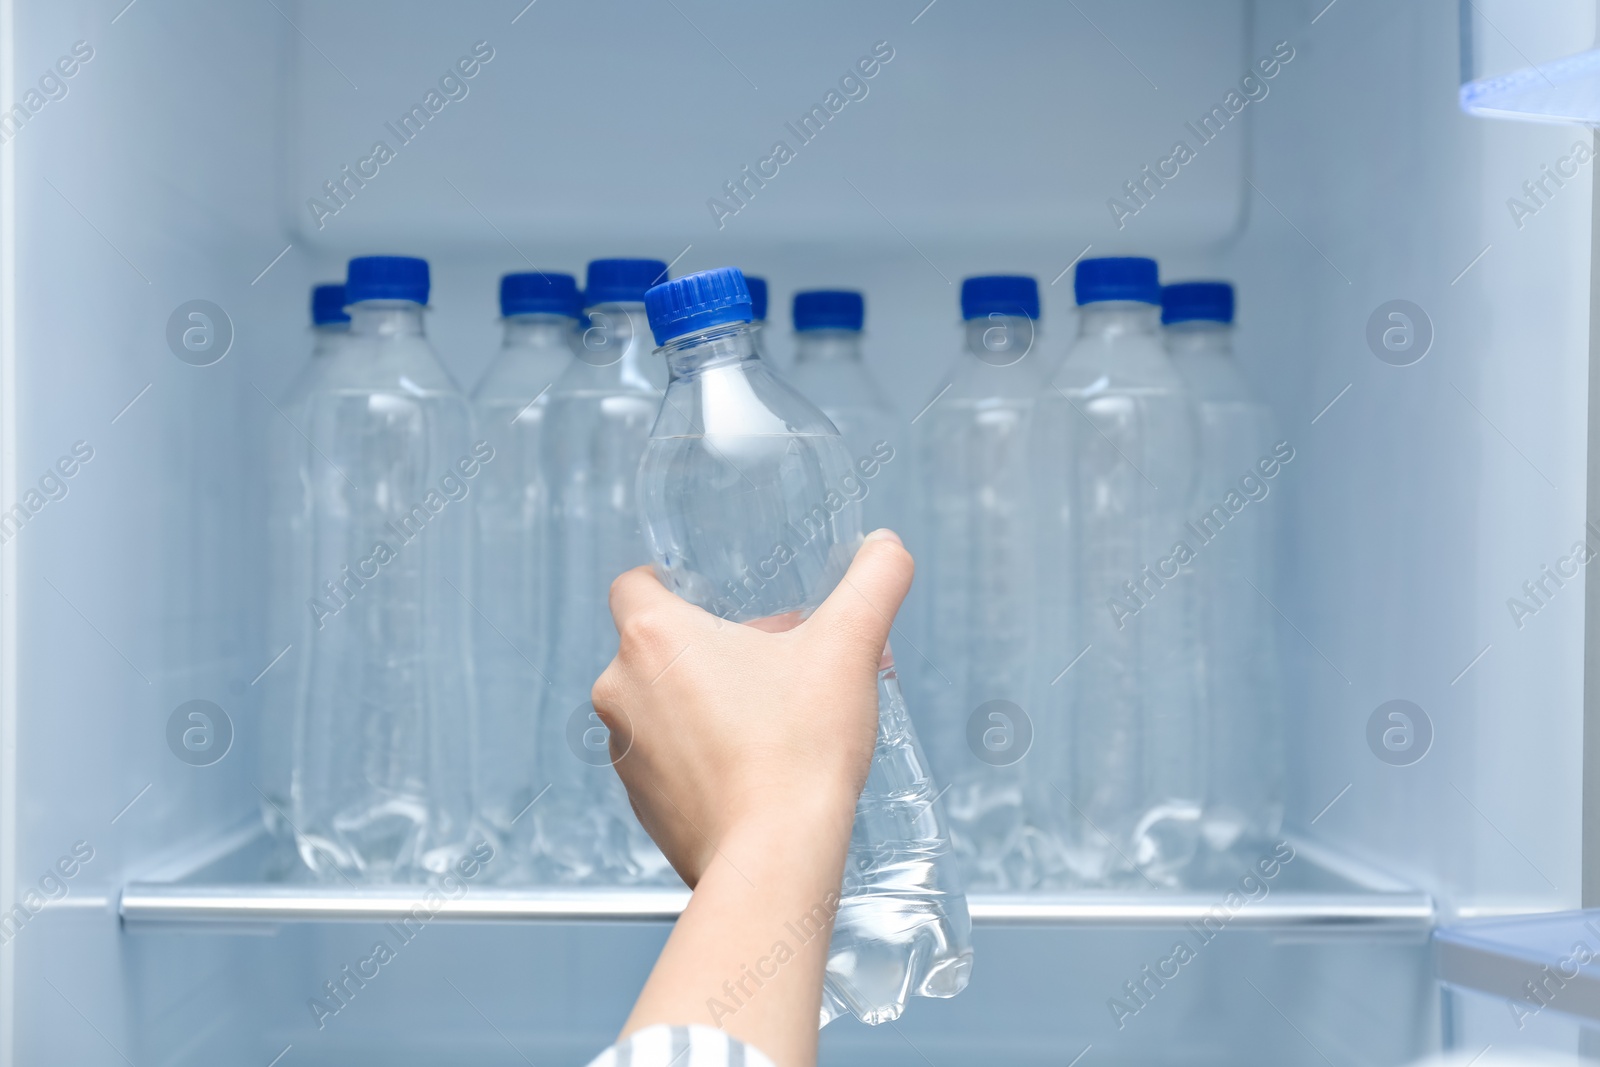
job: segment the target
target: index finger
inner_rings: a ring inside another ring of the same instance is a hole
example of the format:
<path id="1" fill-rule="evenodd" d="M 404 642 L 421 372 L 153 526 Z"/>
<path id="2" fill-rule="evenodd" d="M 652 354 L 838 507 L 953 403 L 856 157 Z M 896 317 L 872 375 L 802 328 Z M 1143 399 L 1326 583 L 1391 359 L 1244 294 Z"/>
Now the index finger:
<path id="1" fill-rule="evenodd" d="M 626 621 L 642 612 L 652 610 L 674 613 L 684 612 L 697 614 L 701 611 L 666 588 L 650 565 L 641 565 L 623 573 L 614 580 L 610 588 L 609 603 L 615 624 L 620 631 Z"/>

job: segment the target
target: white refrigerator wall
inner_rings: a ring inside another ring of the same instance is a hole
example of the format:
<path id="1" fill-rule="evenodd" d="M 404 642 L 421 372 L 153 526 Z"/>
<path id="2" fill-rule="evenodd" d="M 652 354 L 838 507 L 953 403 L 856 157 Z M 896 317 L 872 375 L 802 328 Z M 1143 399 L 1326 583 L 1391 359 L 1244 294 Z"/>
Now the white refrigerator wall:
<path id="1" fill-rule="evenodd" d="M 17 101 L 82 40 L 94 54 L 1 150 L 12 186 L 0 230 L 7 397 L 0 508 L 36 489 L 52 497 L 3 548 L 9 606 L 1 727 L 0 908 L 15 904 L 81 842 L 94 850 L 55 902 L 0 949 L 0 1063 L 266 1062 L 288 1043 L 311 1063 L 353 1048 L 513 1057 L 475 1013 L 480 1007 L 522 1045 L 576 1060 L 619 1023 L 662 929 L 440 929 L 409 976 L 365 999 L 332 1037 L 316 1030 L 303 1001 L 371 939 L 362 927 L 317 927 L 264 936 L 120 933 L 114 910 L 119 886 L 254 816 L 259 675 L 274 653 L 256 610 L 264 588 L 257 441 L 277 414 L 271 404 L 307 353 L 306 289 L 362 252 L 422 253 L 434 262 L 433 339 L 464 387 L 476 380 L 496 342 L 495 277 L 531 265 L 576 271 L 593 255 L 677 256 L 677 273 L 734 262 L 772 279 L 775 350 L 787 353 L 787 299 L 795 289 L 837 284 L 866 290 L 871 353 L 904 416 L 920 410 L 957 349 L 956 284 L 971 272 L 1033 272 L 1045 293 L 1040 345 L 1059 356 L 1072 332 L 1069 264 L 1081 254 L 1156 254 L 1167 278 L 1223 275 L 1239 282 L 1242 358 L 1297 454 L 1262 507 L 1280 523 L 1279 646 L 1288 668 L 1289 826 L 1472 911 L 1577 904 L 1583 575 L 1553 584 L 1519 627 L 1507 604 L 1582 539 L 1592 162 L 1534 204 L 1524 192 L 1589 132 L 1470 119 L 1457 111 L 1458 13 L 1452 0 L 1076 4 L 615 2 L 205 4 L 197 0 L 0 3 L 0 106 Z M 1163 945 L 1156 933 L 980 931 L 978 977 L 960 1001 L 915 1005 L 906 1032 L 931 1052 L 1004 1048 L 1065 1062 L 1088 1042 L 1129 1059 L 1236 1052 L 1243 1035 L 1277 1062 L 1396 1062 L 1431 1042 L 1433 1003 L 1417 946 L 1239 941 L 1123 1038 L 1104 1039 L 1107 998 Z M 1142 206 L 1124 193 L 1283 40 L 1295 58 Z M 232 754 L 211 768 L 186 767 L 166 748 L 167 717 L 195 697 L 224 706 L 237 728 Z M 1416 701 L 1433 723 L 1433 749 L 1413 766 L 1386 766 L 1367 747 L 1368 716 L 1393 698 Z M 1396 298 L 1425 309 L 1434 341 L 1420 363 L 1391 367 L 1368 348 L 1368 317 Z M 220 363 L 191 367 L 168 347 L 169 317 L 193 299 L 221 306 L 234 336 Z M 894 53 L 808 144 L 787 130 L 881 41 Z M 494 52 L 410 141 L 388 132 L 480 40 Z M 828 1031 L 829 1055 L 922 1062 L 892 1030 Z M 794 154 L 740 209 L 723 188 L 783 139 Z M 332 201 L 322 184 L 359 169 L 382 138 L 394 156 Z M 59 490 L 39 482 L 81 440 L 94 454 Z M 1255 1001 L 1241 975 L 1273 993 L 1314 1047 Z M 1593 39 L 1592 11 L 1570 14 L 1573 41 Z M 1510 197 L 1538 209 L 1514 220 Z"/>
<path id="2" fill-rule="evenodd" d="M 119 14 L 120 5 L 7 3 L 3 38 L 6 106 L 45 86 L 54 94 L 4 146 L 14 184 L 0 236 L 9 246 L 2 295 L 13 344 L 4 354 L 15 389 L 4 434 L 4 504 L 45 501 L 7 543 L 11 630 L 5 636 L 7 690 L 2 778 L 15 802 L 3 805 L 0 894 L 7 909 L 30 894 L 65 895 L 18 930 L 0 960 L 0 1054 L 19 1064 L 120 1062 L 161 1019 L 136 1010 L 115 912 L 118 888 L 132 871 L 183 840 L 210 833 L 247 812 L 253 791 L 241 765 L 196 769 L 175 761 L 164 740 L 165 721 L 177 704 L 199 697 L 239 709 L 237 742 L 253 748 L 249 693 L 260 638 L 251 605 L 261 596 L 260 507 L 246 475 L 263 421 L 256 384 L 272 394 L 279 380 L 265 370 L 305 344 L 299 315 L 282 315 L 281 294 L 250 282 L 286 243 L 275 209 L 283 36 L 274 10 L 141 4 Z M 176 360 L 165 341 L 170 313 L 194 298 L 225 305 L 237 331 L 227 359 L 202 369 Z M 189 943 L 171 1002 L 176 1005 L 226 967 L 227 946 Z M 78 43 L 93 55 L 62 79 L 55 64 Z M 63 479 L 55 465 L 75 448 L 93 456 Z"/>
<path id="3" fill-rule="evenodd" d="M 1300 57 L 1259 112 L 1245 237 L 1226 252 L 1227 271 L 1240 279 L 1245 360 L 1306 464 L 1283 479 L 1291 511 L 1281 556 L 1280 646 L 1297 668 L 1289 713 L 1291 824 L 1436 893 L 1445 907 L 1466 913 L 1578 906 L 1579 897 L 1583 575 L 1574 561 L 1566 579 L 1545 579 L 1583 538 L 1593 163 L 1578 164 L 1573 149 L 1594 144 L 1590 130 L 1473 119 L 1455 109 L 1456 19 L 1451 3 L 1401 5 L 1343 0 L 1310 26 L 1302 15 L 1323 5 L 1260 5 L 1261 40 L 1292 39 Z M 1365 730 L 1374 709 L 1393 698 L 1415 702 L 1433 723 L 1433 751 L 1412 766 L 1390 766 L 1372 757 Z M 1432 347 L 1418 363 L 1398 368 L 1376 358 L 1367 341 L 1369 317 L 1390 300 L 1411 300 L 1431 319 Z M 1544 5 L 1546 17 L 1562 13 L 1574 49 L 1594 40 L 1593 5 Z M 1522 184 L 1544 180 L 1545 167 L 1577 172 L 1532 200 Z M 1535 600 L 1522 585 L 1545 581 Z M 1537 213 L 1512 212 L 1513 197 Z"/>

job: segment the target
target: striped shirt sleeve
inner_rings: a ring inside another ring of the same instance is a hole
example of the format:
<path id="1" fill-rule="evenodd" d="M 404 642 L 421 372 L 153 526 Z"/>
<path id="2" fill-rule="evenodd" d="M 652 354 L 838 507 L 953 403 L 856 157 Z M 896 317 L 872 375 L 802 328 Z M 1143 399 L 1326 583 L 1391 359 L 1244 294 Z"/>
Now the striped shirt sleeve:
<path id="1" fill-rule="evenodd" d="M 676 1026 L 659 1024 L 635 1032 L 603 1052 L 590 1063 L 588 1067 L 775 1067 L 772 1061 L 760 1051 L 733 1038 L 720 1029 L 698 1025 Z"/>

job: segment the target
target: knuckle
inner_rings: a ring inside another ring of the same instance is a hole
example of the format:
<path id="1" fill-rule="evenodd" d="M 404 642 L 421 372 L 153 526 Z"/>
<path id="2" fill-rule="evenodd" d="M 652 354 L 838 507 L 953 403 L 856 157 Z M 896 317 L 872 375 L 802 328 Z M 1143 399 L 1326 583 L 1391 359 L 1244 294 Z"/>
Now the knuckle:
<path id="1" fill-rule="evenodd" d="M 631 568 L 620 573 L 612 580 L 610 587 L 611 593 L 615 594 L 621 586 L 631 582 L 635 576 L 638 568 Z"/>
<path id="2" fill-rule="evenodd" d="M 608 603 L 614 611 L 616 605 L 626 586 L 632 583 L 634 576 L 634 571 L 630 570 L 623 572 L 615 577 L 610 584 L 608 591 Z"/>
<path id="3" fill-rule="evenodd" d="M 613 661 L 601 674 L 591 687 L 590 700 L 598 713 L 616 703 L 622 696 L 622 686 L 617 663 Z"/>
<path id="4" fill-rule="evenodd" d="M 671 620 L 660 609 L 646 608 L 632 613 L 619 627 L 619 655 L 625 659 L 652 659 L 665 647 L 670 638 Z"/>

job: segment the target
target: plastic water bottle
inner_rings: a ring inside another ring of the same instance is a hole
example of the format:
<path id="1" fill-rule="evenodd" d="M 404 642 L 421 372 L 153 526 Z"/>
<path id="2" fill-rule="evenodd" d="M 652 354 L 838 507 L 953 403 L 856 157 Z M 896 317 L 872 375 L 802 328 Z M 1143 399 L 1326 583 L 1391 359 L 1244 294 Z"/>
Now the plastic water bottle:
<path id="1" fill-rule="evenodd" d="M 472 491 L 482 470 L 496 459 L 493 447 L 474 438 L 470 406 L 437 359 L 422 330 L 429 285 L 428 263 L 418 258 L 373 256 L 351 260 L 345 289 L 352 319 L 348 348 L 329 364 L 306 404 L 307 469 L 310 475 L 310 585 L 305 591 L 309 643 L 305 698 L 295 746 L 293 823 L 301 857 L 318 874 L 399 878 L 450 869 L 472 834 L 470 761 L 475 722 L 469 653 Z"/>
<path id="2" fill-rule="evenodd" d="M 261 808 L 266 829 L 276 838 L 291 842 L 293 833 L 289 820 L 295 725 L 309 633 L 303 591 L 310 586 L 309 559 L 310 472 L 306 465 L 308 457 L 301 431 L 307 402 L 332 358 L 346 345 L 350 319 L 345 310 L 345 288 L 342 282 L 316 285 L 311 293 L 312 357 L 275 404 L 277 412 L 270 421 L 265 452 L 268 465 L 267 520 L 269 588 L 266 659 L 272 665 L 261 678 L 263 712 L 260 735 Z"/>
<path id="3" fill-rule="evenodd" d="M 1186 507 L 1192 499 L 1196 434 L 1189 394 L 1163 347 L 1158 325 L 1160 294 L 1155 261 L 1141 258 L 1086 259 L 1076 267 L 1075 288 L 1080 311 L 1079 336 L 1040 396 L 1037 452 L 1043 524 L 1041 547 L 1041 631 L 1051 638 L 1040 659 L 1054 681 L 1042 687 L 1051 720 L 1067 729 L 1048 743 L 1058 795 L 1046 798 L 1060 818 L 1072 873 L 1095 882 L 1114 877 L 1133 863 L 1148 877 L 1172 881 L 1196 851 L 1203 787 L 1203 751 L 1195 682 L 1196 650 L 1189 607 L 1195 584 L 1184 568 L 1194 550 L 1182 550 Z"/>
<path id="4" fill-rule="evenodd" d="M 914 424 L 922 537 L 916 548 L 926 657 L 912 663 L 937 774 L 948 786 L 945 798 L 954 843 L 970 887 L 1023 888 L 1036 885 L 1049 861 L 1040 856 L 1041 834 L 1028 823 L 1025 789 L 1034 739 L 1031 685 L 1037 670 L 1034 600 L 1037 580 L 1033 546 L 1035 490 L 1030 476 L 1031 425 L 1042 377 L 1043 354 L 1036 343 L 1040 304 L 1036 280 L 1021 275 L 966 278 L 960 291 L 966 346 Z"/>
<path id="5" fill-rule="evenodd" d="M 504 326 L 503 343 L 473 395 L 478 429 L 496 450 L 496 460 L 482 470 L 477 487 L 477 546 L 474 603 L 477 610 L 475 643 L 480 716 L 476 802 L 483 821 L 505 841 L 519 844 L 511 852 L 526 861 L 534 834 L 534 820 L 526 816 L 544 782 L 536 780 L 535 746 L 537 714 L 547 687 L 549 666 L 541 662 L 548 627 L 549 501 L 540 461 L 549 393 L 556 380 L 573 365 L 578 296 L 575 278 L 565 273 L 527 272 L 504 275 L 500 283 L 500 305 Z"/>
<path id="6" fill-rule="evenodd" d="M 667 587 L 721 617 L 742 623 L 814 611 L 840 580 L 862 540 L 859 499 L 869 468 L 857 464 L 825 415 L 777 377 L 755 351 L 749 292 L 739 270 L 724 267 L 654 287 L 647 296 L 651 325 L 672 375 L 639 474 L 641 509 L 657 569 Z M 898 1018 L 909 996 L 951 997 L 965 988 L 971 968 L 970 922 L 932 783 L 887 652 L 879 680 L 880 729 L 872 767 L 859 804 L 827 968 L 821 1023 L 848 1012 L 873 1025 Z"/>
<path id="7" fill-rule="evenodd" d="M 767 281 L 762 277 L 746 274 L 746 281 L 751 295 L 753 323 L 761 327 L 766 326 L 769 292 Z"/>
<path id="8" fill-rule="evenodd" d="M 1206 757 L 1209 783 L 1202 815 L 1202 836 L 1217 851 L 1277 834 L 1282 818 L 1281 710 L 1270 591 L 1274 542 L 1271 511 L 1261 506 L 1271 491 L 1270 473 L 1278 466 L 1269 409 L 1254 400 L 1233 356 L 1234 292 L 1223 282 L 1192 282 L 1163 287 L 1163 320 L 1168 353 L 1193 394 L 1200 442 L 1200 463 L 1189 527 L 1194 548 L 1195 632 L 1201 657 L 1200 688 L 1202 719 L 1208 726 Z M 1247 511 L 1230 518 L 1229 495 L 1251 502 Z"/>
<path id="9" fill-rule="evenodd" d="M 768 360 L 772 357 L 766 346 L 769 342 L 767 328 L 767 318 L 769 291 L 767 281 L 759 276 L 745 274 L 746 282 L 751 295 L 754 335 L 757 353 Z"/>
<path id="10" fill-rule="evenodd" d="M 887 527 L 903 532 L 903 472 L 908 465 L 906 456 L 907 436 L 883 391 L 863 361 L 864 299 L 859 292 L 843 290 L 814 290 L 795 294 L 792 313 L 796 339 L 795 361 L 789 377 L 791 384 L 820 409 L 836 427 L 855 461 L 876 462 L 879 473 L 867 483 L 867 492 L 862 502 L 864 529 Z"/>
<path id="11" fill-rule="evenodd" d="M 652 259 L 602 259 L 588 264 L 585 297 L 588 322 L 579 335 L 576 357 L 546 395 L 540 462 L 550 501 L 549 571 L 546 586 L 552 619 L 541 665 L 550 680 L 539 715 L 538 778 L 550 788 L 527 816 L 534 819 L 536 862 L 543 881 L 613 883 L 676 878 L 638 822 L 609 758 L 609 736 L 590 703 L 591 686 L 616 653 L 618 639 L 608 606 L 609 585 L 620 573 L 649 561 L 635 496 L 637 472 L 661 398 L 664 368 L 655 360 L 643 306 L 644 291 L 667 276 L 667 264 Z"/>

